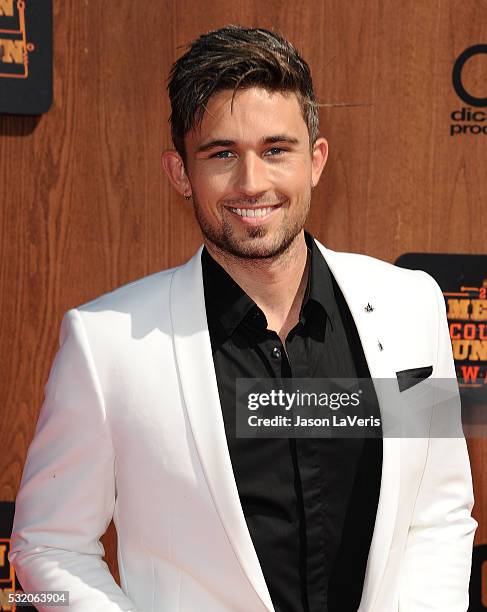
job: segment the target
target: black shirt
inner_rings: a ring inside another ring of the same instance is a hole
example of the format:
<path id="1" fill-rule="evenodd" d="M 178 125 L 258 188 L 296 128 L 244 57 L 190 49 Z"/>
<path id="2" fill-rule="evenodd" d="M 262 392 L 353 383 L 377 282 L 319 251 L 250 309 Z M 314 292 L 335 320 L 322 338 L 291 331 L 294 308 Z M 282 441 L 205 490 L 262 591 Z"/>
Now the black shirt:
<path id="1" fill-rule="evenodd" d="M 345 301 L 322 255 L 310 234 L 304 233 L 311 256 L 309 277 L 298 323 L 288 334 L 284 348 L 277 333 L 268 329 L 265 314 L 242 289 L 209 254 L 205 247 L 202 253 L 202 267 L 208 325 L 228 447 L 243 511 L 276 612 L 355 612 L 360 602 L 366 563 L 375 520 L 380 483 L 382 459 L 382 441 L 373 439 L 267 438 L 236 438 L 235 383 L 236 378 L 364 378 L 370 376 L 355 326 Z"/>

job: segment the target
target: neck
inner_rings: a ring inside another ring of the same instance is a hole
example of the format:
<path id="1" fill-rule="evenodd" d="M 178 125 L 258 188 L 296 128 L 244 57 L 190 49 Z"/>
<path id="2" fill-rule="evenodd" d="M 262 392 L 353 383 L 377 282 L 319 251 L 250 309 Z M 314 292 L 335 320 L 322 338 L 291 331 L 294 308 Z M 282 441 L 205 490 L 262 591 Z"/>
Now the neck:
<path id="1" fill-rule="evenodd" d="M 211 243 L 205 240 L 205 245 L 212 256 L 261 309 L 264 313 L 268 322 L 268 328 L 276 331 L 284 342 L 288 332 L 295 326 L 299 319 L 299 314 L 307 283 L 309 270 L 309 259 L 303 230 L 301 231 L 285 252 L 273 258 L 244 259 L 229 254 L 217 248 Z"/>

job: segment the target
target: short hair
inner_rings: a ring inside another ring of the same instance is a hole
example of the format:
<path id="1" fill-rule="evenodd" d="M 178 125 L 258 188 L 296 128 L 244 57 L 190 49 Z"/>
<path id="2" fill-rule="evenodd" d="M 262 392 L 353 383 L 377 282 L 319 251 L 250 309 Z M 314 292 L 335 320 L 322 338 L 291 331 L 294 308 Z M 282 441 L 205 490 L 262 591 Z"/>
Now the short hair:
<path id="1" fill-rule="evenodd" d="M 291 92 L 296 94 L 304 120 L 308 128 L 311 149 L 319 136 L 319 119 L 309 66 L 292 44 L 279 34 L 265 29 L 230 25 L 202 35 L 187 46 L 188 50 L 173 64 L 168 79 L 168 89 L 171 106 L 170 124 L 173 143 L 186 166 L 185 135 L 200 124 L 210 97 L 220 91 L 233 89 L 232 104 L 237 90 L 257 86 L 272 92 Z"/>

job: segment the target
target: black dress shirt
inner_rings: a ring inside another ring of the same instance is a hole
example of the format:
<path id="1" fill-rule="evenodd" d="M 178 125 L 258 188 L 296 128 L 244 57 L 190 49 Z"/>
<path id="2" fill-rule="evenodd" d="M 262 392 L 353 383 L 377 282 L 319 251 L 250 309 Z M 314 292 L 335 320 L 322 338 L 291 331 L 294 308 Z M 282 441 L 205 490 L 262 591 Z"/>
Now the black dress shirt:
<path id="1" fill-rule="evenodd" d="M 228 446 L 242 508 L 276 612 L 356 612 L 360 601 L 367 558 L 375 520 L 380 484 L 382 461 L 382 443 L 381 439 L 287 438 L 236 438 L 235 384 L 236 378 L 365 378 L 370 376 L 354 322 L 343 296 L 312 236 L 305 232 L 306 242 L 311 255 L 309 276 L 298 324 L 288 333 L 284 348 L 277 333 L 268 329 L 265 314 L 242 289 L 209 254 L 205 247 L 202 253 L 203 280 L 209 332 Z"/>

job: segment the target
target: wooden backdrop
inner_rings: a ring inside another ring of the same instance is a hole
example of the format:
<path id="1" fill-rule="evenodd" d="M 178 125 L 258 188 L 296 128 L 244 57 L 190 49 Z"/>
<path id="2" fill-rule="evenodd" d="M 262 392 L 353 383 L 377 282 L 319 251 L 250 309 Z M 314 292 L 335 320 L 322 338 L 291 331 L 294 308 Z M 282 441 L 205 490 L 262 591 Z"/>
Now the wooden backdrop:
<path id="1" fill-rule="evenodd" d="M 56 350 L 61 316 L 68 309 L 140 276 L 181 263 L 192 255 L 201 240 L 190 204 L 172 191 L 160 166 L 160 152 L 170 145 L 165 81 L 172 62 L 182 53 L 181 46 L 204 32 L 231 23 L 278 29 L 295 44 L 310 63 L 319 100 L 334 105 L 321 110 L 321 130 L 330 142 L 330 158 L 315 197 L 308 226 L 317 238 L 333 249 L 361 252 L 390 261 L 407 251 L 486 253 L 485 224 L 487 135 L 449 136 L 450 113 L 464 105 L 452 89 L 451 72 L 454 60 L 467 46 L 487 41 L 487 4 L 472 0 L 366 0 L 328 0 L 285 3 L 277 0 L 236 2 L 183 0 L 143 2 L 134 0 L 54 0 L 54 106 L 40 119 L 10 116 L 0 117 L 0 404 L 2 408 L 0 427 L 0 500 L 15 500 L 27 448 L 32 437 L 50 366 Z M 487 439 L 469 441 L 476 496 L 475 515 L 480 524 L 475 543 L 487 543 Z M 487 59 L 486 55 L 473 58 L 464 69 L 464 82 L 475 96 L 487 96 Z M 104 537 L 109 564 L 116 575 L 114 527 Z"/>

